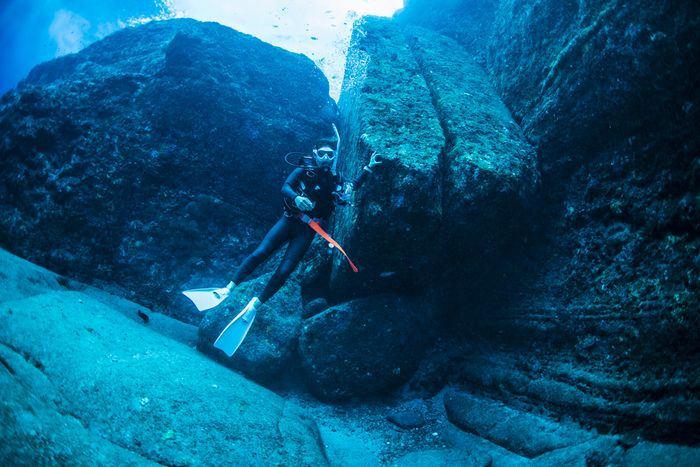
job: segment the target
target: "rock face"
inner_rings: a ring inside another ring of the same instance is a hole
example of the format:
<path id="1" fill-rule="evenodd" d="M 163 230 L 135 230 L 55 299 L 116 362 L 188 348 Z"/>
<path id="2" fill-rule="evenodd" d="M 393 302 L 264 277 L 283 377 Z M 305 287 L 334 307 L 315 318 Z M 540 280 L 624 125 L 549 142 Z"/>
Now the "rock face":
<path id="1" fill-rule="evenodd" d="M 413 374 L 433 336 L 430 315 L 416 301 L 406 297 L 384 294 L 355 300 L 330 308 L 304 322 L 299 344 L 302 366 L 311 390 L 324 400 L 337 400 L 382 394 L 406 381 Z"/>
<path id="2" fill-rule="evenodd" d="M 583 443 L 591 439 L 591 434 L 574 425 L 567 426 L 537 415 L 519 412 L 492 401 L 479 398 L 466 393 L 452 392 L 445 395 L 445 405 L 449 419 L 454 423 L 469 432 L 475 433 L 525 457 L 532 458 L 553 450 Z"/>
<path id="3" fill-rule="evenodd" d="M 557 361 L 569 369 L 548 376 L 582 386 L 582 374 L 599 374 L 630 381 L 646 395 L 625 392 L 626 384 L 605 384 L 606 378 L 595 379 L 587 389 L 617 403 L 612 425 L 644 426 L 648 436 L 686 438 L 700 423 L 696 408 L 687 406 L 697 393 L 700 317 L 700 225 L 698 218 L 700 195 L 700 147 L 699 126 L 700 52 L 700 10 L 694 2 L 611 1 L 575 2 L 501 0 L 497 2 L 410 0 L 402 16 L 403 20 L 434 28 L 454 38 L 477 56 L 541 160 L 543 203 L 538 223 L 539 239 L 532 247 L 532 259 L 515 279 L 522 283 L 509 306 L 493 307 L 488 319 L 469 319 L 462 329 L 477 330 L 520 354 L 537 350 L 536 359 Z M 669 392 L 654 392 L 652 387 L 670 387 Z M 595 413 L 578 414 L 583 418 L 598 417 Z M 672 414 L 670 423 L 658 423 Z M 638 409 L 643 400 L 648 406 Z"/>
<path id="4" fill-rule="evenodd" d="M 0 305 L 0 434 L 0 457 L 4 465 L 34 464 L 177 465 L 251 465 L 328 465 L 315 423 L 291 404 L 206 358 L 191 348 L 156 333 L 124 316 L 121 312 L 84 294 L 57 286 L 51 289 L 28 291 L 26 296 L 3 299 Z M 23 277 L 42 277 L 50 283 L 56 276 L 2 252 L 2 264 L 17 274 L 0 280 L 1 290 L 21 288 Z"/>
<path id="5" fill-rule="evenodd" d="M 483 72 L 457 42 L 420 28 L 403 27 L 388 19 L 366 18 L 355 27 L 339 106 L 347 135 L 343 145 L 343 153 L 356 155 L 346 160 L 346 171 L 358 171 L 366 161 L 366 155 L 374 151 L 381 153 L 385 161 L 357 195 L 356 206 L 337 215 L 336 232 L 366 270 L 354 277 L 339 261 L 334 266 L 331 287 L 336 291 L 349 286 L 366 290 L 394 285 L 403 290 L 447 289 L 452 294 L 462 290 L 476 304 L 480 282 L 500 275 L 508 268 L 500 268 L 507 251 L 523 240 L 538 181 L 535 152 L 528 144 Z M 487 269 L 470 266 L 485 261 L 495 266 Z"/>
<path id="6" fill-rule="evenodd" d="M 80 52 L 38 65 L 16 89 L 4 95 L 0 104 L 0 159 L 0 244 L 15 252 L 58 271 L 87 280 L 115 283 L 143 301 L 169 307 L 175 313 L 185 302 L 171 302 L 183 286 L 199 286 L 206 278 L 227 276 L 253 240 L 258 241 L 280 210 L 279 190 L 290 168 L 282 159 L 288 151 L 309 151 L 317 138 L 329 135 L 336 111 L 324 76 L 307 57 L 293 54 L 217 24 L 174 19 L 122 30 Z"/>
<path id="7" fill-rule="evenodd" d="M 333 267 L 331 289 L 337 291 L 350 288 L 356 289 L 361 280 L 366 288 L 376 282 L 382 272 L 392 273 L 403 282 L 416 281 L 416 276 L 428 268 L 436 247 L 434 239 L 438 236 L 442 210 L 440 171 L 440 155 L 445 145 L 445 137 L 427 85 L 419 70 L 418 65 L 400 30 L 393 27 L 388 19 L 364 20 L 356 26 L 347 59 L 346 70 L 340 101 L 343 135 L 341 154 L 343 172 L 353 175 L 362 169 L 372 151 L 380 152 L 384 161 L 357 195 L 355 206 L 337 211 L 335 231 L 339 240 L 363 269 L 361 276 L 354 276 L 338 258 Z"/>
<path id="8" fill-rule="evenodd" d="M 250 299 L 259 293 L 270 278 L 270 274 L 265 274 L 256 279 L 239 285 L 224 303 L 208 312 L 199 325 L 199 332 L 197 348 L 225 365 L 240 371 L 255 381 L 268 384 L 279 380 L 290 366 L 296 347 L 301 327 L 302 305 L 299 284 L 293 277 L 262 307 L 256 313 L 256 317 L 247 337 L 232 359 L 212 345 L 220 333 L 233 318 L 246 306 Z"/>

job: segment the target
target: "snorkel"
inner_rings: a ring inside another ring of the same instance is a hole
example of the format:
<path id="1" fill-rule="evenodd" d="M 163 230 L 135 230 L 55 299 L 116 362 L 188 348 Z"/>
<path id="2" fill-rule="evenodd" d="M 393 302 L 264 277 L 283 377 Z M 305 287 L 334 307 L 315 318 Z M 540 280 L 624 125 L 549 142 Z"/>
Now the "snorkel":
<path id="1" fill-rule="evenodd" d="M 336 149 L 333 149 L 330 144 L 324 144 L 318 148 L 314 148 L 311 155 L 301 152 L 293 152 L 287 153 L 284 157 L 285 162 L 292 166 L 309 170 L 317 168 L 327 168 L 334 176 L 337 175 L 337 165 L 340 146 L 340 136 L 335 124 L 332 124 L 333 129 L 337 140 Z"/>
<path id="2" fill-rule="evenodd" d="M 333 122 L 332 127 L 333 129 L 337 140 L 336 147 L 335 156 L 331 170 L 332 174 L 335 176 L 337 173 L 337 163 L 340 150 L 340 144 L 341 142 L 339 133 L 335 124 Z"/>

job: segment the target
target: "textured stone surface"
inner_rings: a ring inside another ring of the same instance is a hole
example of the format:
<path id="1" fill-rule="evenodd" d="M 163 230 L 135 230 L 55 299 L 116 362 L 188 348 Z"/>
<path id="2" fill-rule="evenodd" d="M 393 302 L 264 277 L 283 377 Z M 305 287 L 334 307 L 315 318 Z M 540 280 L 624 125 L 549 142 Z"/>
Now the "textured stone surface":
<path id="1" fill-rule="evenodd" d="M 579 360 L 566 355 L 551 355 L 518 349 L 517 354 L 498 351 L 482 343 L 469 347 L 452 345 L 441 352 L 441 358 L 452 363 L 441 365 L 446 375 L 437 375 L 434 379 L 456 383 L 513 404 L 522 404 L 525 400 L 530 407 L 540 408 L 555 414 L 561 414 L 584 421 L 586 425 L 595 425 L 602 432 L 626 432 L 631 430 L 666 439 L 673 439 L 681 433 L 686 434 L 680 439 L 692 439 L 700 424 L 700 404 L 686 396 L 699 390 L 691 374 L 661 375 L 653 381 L 626 380 L 618 373 L 608 370 L 593 371 L 584 367 Z"/>
<path id="2" fill-rule="evenodd" d="M 587 467 L 591 465 L 599 465 L 616 466 L 625 465 L 624 456 L 624 448 L 619 439 L 613 436 L 598 436 L 591 440 L 580 444 L 563 448 L 557 449 L 541 455 L 533 459 L 530 465 L 534 467 Z M 628 465 L 638 465 L 640 464 L 630 463 Z"/>
<path id="3" fill-rule="evenodd" d="M 127 318 L 118 311 L 78 292 L 50 292 L 0 303 L 0 430 L 3 440 L 0 444 L 0 457 L 6 465 L 25 464 L 34 460 L 38 463 L 130 464 L 193 465 L 216 464 L 272 464 L 327 465 L 315 424 L 293 405 L 206 358 L 191 348 L 155 333 Z M 11 266 L 22 270 L 27 264 L 18 260 Z"/>
<path id="4" fill-rule="evenodd" d="M 456 39 L 480 64 L 485 65 L 490 36 L 490 31 L 495 21 L 495 13 L 500 1 L 466 0 L 440 0 L 439 3 L 432 0 L 404 0 L 404 8 L 394 16 L 398 21 L 418 25 L 438 32 L 446 36 Z"/>
<path id="5" fill-rule="evenodd" d="M 0 280 L 4 285 L 0 290 L 0 302 L 23 298 L 48 292 L 65 290 L 67 284 L 67 280 L 45 269 L 17 257 L 0 248 Z M 21 268 L 16 265 L 21 263 Z"/>
<path id="6" fill-rule="evenodd" d="M 298 282 L 292 278 L 267 302 L 256 313 L 255 319 L 246 338 L 231 359 L 220 350 L 213 347 L 213 343 L 224 328 L 249 302 L 254 297 L 261 293 L 271 274 L 267 274 L 239 285 L 224 303 L 208 311 L 200 323 L 197 348 L 227 366 L 240 371 L 253 380 L 269 384 L 279 379 L 289 367 L 301 328 L 302 304 Z"/>
<path id="7" fill-rule="evenodd" d="M 362 269 L 361 275 L 353 275 L 337 258 L 334 264 L 331 288 L 337 293 L 343 289 L 376 288 L 387 282 L 380 275 L 386 271 L 395 274 L 391 282 L 415 282 L 416 276 L 427 269 L 436 245 L 434 241 L 438 234 L 442 215 L 442 204 L 440 194 L 440 157 L 446 141 L 429 90 L 411 50 L 401 31 L 385 19 L 371 18 L 356 24 L 348 55 L 340 102 L 343 135 L 342 154 L 346 155 L 340 168 L 350 174 L 360 171 L 373 151 L 380 153 L 384 162 L 356 195 L 356 206 L 337 212 L 335 231 L 339 241 Z"/>
<path id="8" fill-rule="evenodd" d="M 562 424 L 544 417 L 519 411 L 490 400 L 464 393 L 454 391 L 445 395 L 445 405 L 449 419 L 458 426 L 467 431 L 478 435 L 506 448 L 511 451 L 529 458 L 533 458 L 553 450 L 582 443 L 591 439 L 592 435 L 577 426 Z"/>
<path id="9" fill-rule="evenodd" d="M 318 68 L 305 56 L 290 53 L 220 25 L 184 20 L 161 21 L 122 30 L 79 52 L 37 66 L 16 89 L 4 95 L 0 104 L 0 159 L 0 243 L 12 251 L 55 270 L 85 280 L 120 284 L 129 296 L 164 307 L 186 319 L 182 301 L 173 301 L 181 288 L 191 288 L 208 279 L 225 277 L 281 211 L 279 189 L 290 168 L 282 159 L 288 151 L 309 151 L 316 139 L 330 134 L 336 106 L 328 95 L 328 83 Z"/>
<path id="10" fill-rule="evenodd" d="M 492 460 L 490 456 L 486 454 L 476 454 L 465 451 L 453 449 L 447 449 L 437 450 L 428 450 L 411 453 L 401 457 L 394 465 L 402 467 L 422 466 L 449 467 L 459 465 L 463 466 L 486 467 L 492 465 Z"/>
<path id="11" fill-rule="evenodd" d="M 2 390 L 2 401 L 0 405 L 0 431 L 2 438 L 0 445 L 0 461 L 4 465 L 81 465 L 108 464 L 157 466 L 161 465 L 110 441 L 82 425 L 80 420 L 69 414 L 62 413 L 56 403 L 61 398 L 41 371 L 4 344 L 0 344 L 0 363 L 4 366 L 0 370 L 0 386 Z"/>
<path id="12" fill-rule="evenodd" d="M 446 138 L 442 159 L 442 225 L 439 239 L 441 252 L 434 267 L 436 274 L 433 280 L 441 292 L 449 295 L 447 302 L 448 314 L 479 314 L 480 308 L 489 311 L 495 298 L 507 296 L 508 284 L 504 279 L 519 271 L 513 266 L 526 248 L 534 214 L 535 196 L 539 181 L 536 155 L 481 68 L 475 64 L 473 55 L 465 52 L 457 42 L 442 36 L 429 34 L 419 30 L 408 30 L 407 38 L 429 88 Z M 498 293 L 483 293 L 495 286 L 501 289 Z"/>
<path id="13" fill-rule="evenodd" d="M 543 203 L 536 221 L 537 241 L 529 243 L 532 258 L 513 278 L 516 290 L 509 302 L 463 321 L 463 331 L 492 336 L 518 354 L 533 352 L 532 361 L 549 359 L 544 354 L 561 355 L 581 371 L 608 375 L 645 389 L 645 403 L 633 397 L 624 385 L 607 386 L 600 377 L 589 381 L 589 388 L 611 400 L 630 401 L 615 408 L 617 414 L 607 421 L 618 427 L 644 425 L 647 436 L 697 441 L 697 415 L 696 400 L 700 327 L 700 224 L 696 221 L 700 196 L 699 128 L 700 51 L 700 10 L 694 1 L 663 2 L 598 0 L 590 2 L 501 0 L 496 2 L 410 0 L 403 19 L 435 28 L 459 40 L 470 52 L 479 49 L 488 74 L 529 141 L 536 147 L 541 163 Z M 581 417 L 596 416 L 596 412 L 567 409 Z M 670 391 L 653 391 L 653 387 L 670 387 Z M 490 289 L 492 294 L 501 293 L 501 286 Z"/>
<path id="14" fill-rule="evenodd" d="M 367 154 L 376 150 L 386 159 L 358 194 L 355 208 L 343 211 L 337 218 L 336 234 L 357 256 L 357 263 L 365 267 L 361 275 L 354 275 L 336 260 L 331 283 L 332 289 L 394 287 L 406 290 L 435 286 L 478 291 L 477 283 L 490 274 L 482 268 L 466 267 L 468 257 L 475 263 L 487 260 L 503 265 L 504 246 L 519 241 L 538 181 L 535 155 L 482 71 L 457 42 L 422 29 L 402 27 L 387 19 L 366 18 L 356 26 L 348 58 L 348 65 L 339 107 L 347 136 L 343 143 L 344 153 L 356 155 L 345 162 L 351 172 L 361 169 Z M 446 255 L 453 261 L 444 262 Z M 434 271 L 440 274 L 428 277 Z"/>
<path id="15" fill-rule="evenodd" d="M 422 308 L 417 298 L 405 297 L 384 294 L 355 300 L 332 307 L 322 313 L 304 321 L 299 344 L 301 363 L 311 390 L 324 400 L 336 400 L 381 394 L 396 387 L 407 380 L 415 370 L 425 349 L 431 342 L 430 312 Z"/>
<path id="16" fill-rule="evenodd" d="M 700 449 L 696 447 L 692 447 L 673 445 L 669 445 L 647 442 L 642 442 L 628 450 L 625 455 L 625 460 L 627 464 L 641 467 L 647 467 L 665 465 L 677 467 L 690 467 L 700 465 Z"/>

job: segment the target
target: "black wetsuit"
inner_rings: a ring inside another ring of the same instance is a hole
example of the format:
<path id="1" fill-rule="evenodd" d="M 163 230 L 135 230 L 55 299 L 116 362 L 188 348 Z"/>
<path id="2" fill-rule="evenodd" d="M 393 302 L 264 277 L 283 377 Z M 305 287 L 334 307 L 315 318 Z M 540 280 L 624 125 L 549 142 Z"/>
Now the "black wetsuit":
<path id="1" fill-rule="evenodd" d="M 295 205 L 294 200 L 297 196 L 305 196 L 314 203 L 314 209 L 303 213 L 321 222 L 327 220 L 333 212 L 340 199 L 339 195 L 345 186 L 342 178 L 332 173 L 329 169 L 321 168 L 308 169 L 297 168 L 289 175 L 282 188 L 284 199 L 284 214 L 270 230 L 255 251 L 245 259 L 234 275 L 233 282 L 238 285 L 258 266 L 285 243 L 289 244 L 281 262 L 258 299 L 264 303 L 279 290 L 304 256 L 316 233 L 296 216 L 301 212 Z M 354 189 L 359 188 L 365 181 L 369 172 L 366 168 L 352 183 Z"/>

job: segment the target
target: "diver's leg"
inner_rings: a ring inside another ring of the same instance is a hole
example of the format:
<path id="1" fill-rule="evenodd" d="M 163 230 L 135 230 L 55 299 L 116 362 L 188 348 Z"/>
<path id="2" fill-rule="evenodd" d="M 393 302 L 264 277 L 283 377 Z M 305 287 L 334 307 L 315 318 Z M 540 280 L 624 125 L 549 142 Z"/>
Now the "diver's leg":
<path id="1" fill-rule="evenodd" d="M 307 226 L 294 219 L 295 224 L 293 227 L 294 232 L 281 263 L 269 281 L 259 298 L 263 304 L 276 293 L 282 286 L 301 260 L 311 244 L 314 237 L 314 231 Z"/>
<path id="2" fill-rule="evenodd" d="M 270 255 L 284 244 L 292 235 L 293 220 L 289 217 L 283 216 L 268 232 L 260 244 L 241 264 L 235 273 L 232 282 L 239 285 L 256 267 L 269 258 Z"/>

